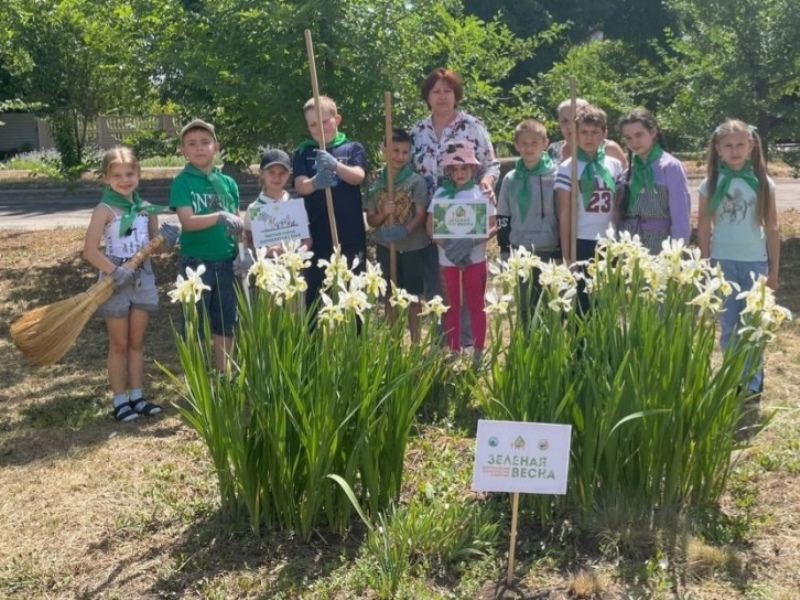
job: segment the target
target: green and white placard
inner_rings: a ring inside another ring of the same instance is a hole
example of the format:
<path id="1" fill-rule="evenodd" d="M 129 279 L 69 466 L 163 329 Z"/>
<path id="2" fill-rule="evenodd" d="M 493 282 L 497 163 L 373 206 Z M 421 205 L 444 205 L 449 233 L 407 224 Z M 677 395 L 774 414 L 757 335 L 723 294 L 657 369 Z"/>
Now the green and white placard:
<path id="1" fill-rule="evenodd" d="M 433 239 L 470 238 L 478 239 L 488 237 L 488 219 L 489 209 L 488 200 L 484 197 L 467 200 L 454 201 L 435 199 L 433 207 Z"/>

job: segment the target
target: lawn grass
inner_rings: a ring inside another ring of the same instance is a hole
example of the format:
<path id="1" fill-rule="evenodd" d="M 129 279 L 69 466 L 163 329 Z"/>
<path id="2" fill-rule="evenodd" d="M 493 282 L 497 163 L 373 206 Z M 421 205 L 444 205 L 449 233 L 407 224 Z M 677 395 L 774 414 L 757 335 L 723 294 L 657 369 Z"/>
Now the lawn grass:
<path id="1" fill-rule="evenodd" d="M 11 344 L 8 326 L 26 310 L 73 295 L 92 284 L 94 276 L 80 255 L 83 230 L 64 229 L 42 232 L 0 231 L 0 584 L 0 598 L 376 598 L 384 582 L 379 575 L 396 577 L 395 598 L 536 598 L 711 598 L 786 599 L 800 597 L 800 536 L 797 509 L 800 504 L 800 325 L 790 324 L 768 350 L 765 408 L 776 413 L 771 425 L 737 456 L 736 472 L 719 507 L 703 514 L 677 517 L 669 530 L 649 533 L 631 525 L 627 512 L 610 506 L 591 527 L 563 521 L 543 530 L 530 515 L 521 514 L 514 593 L 504 591 L 509 519 L 508 498 L 503 495 L 476 495 L 469 490 L 475 413 L 461 405 L 458 414 L 436 407 L 421 419 L 407 456 L 402 501 L 403 515 L 390 522 L 396 532 L 382 547 L 358 521 L 344 538 L 319 529 L 307 544 L 291 533 L 251 534 L 246 526 L 226 520 L 220 513 L 214 475 L 203 445 L 170 407 L 163 416 L 120 426 L 111 419 L 104 365 L 106 338 L 102 321 L 93 320 L 60 364 L 37 370 Z M 167 300 L 148 328 L 146 385 L 151 396 L 165 404 L 179 401 L 181 391 L 169 383 L 156 363 L 178 369 L 170 328 L 179 313 Z M 800 308 L 800 240 L 796 236 L 800 219 L 795 213 L 783 219 L 782 269 L 779 301 L 796 313 Z M 448 518 L 495 528 L 465 537 L 461 549 L 473 551 L 449 556 L 441 535 L 407 547 L 401 538 L 423 525 L 432 530 Z M 173 257 L 162 255 L 154 260 L 163 300 L 176 274 Z M 458 391 L 457 381 L 442 388 L 443 397 Z"/>

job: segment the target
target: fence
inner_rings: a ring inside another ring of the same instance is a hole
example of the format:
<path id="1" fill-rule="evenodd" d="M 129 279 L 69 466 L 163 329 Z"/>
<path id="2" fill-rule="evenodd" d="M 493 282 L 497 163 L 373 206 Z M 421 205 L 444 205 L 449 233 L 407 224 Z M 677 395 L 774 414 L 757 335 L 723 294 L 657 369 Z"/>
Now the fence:
<path id="1" fill-rule="evenodd" d="M 126 138 L 141 132 L 164 130 L 169 136 L 177 135 L 177 124 L 174 116 L 163 114 L 144 116 L 101 116 L 87 126 L 87 143 L 104 150 L 119 144 Z M 0 150 L 6 153 L 53 149 L 55 146 L 48 121 L 37 117 L 32 113 L 9 113 L 0 115 L 0 122 L 5 122 L 7 126 L 0 126 Z"/>

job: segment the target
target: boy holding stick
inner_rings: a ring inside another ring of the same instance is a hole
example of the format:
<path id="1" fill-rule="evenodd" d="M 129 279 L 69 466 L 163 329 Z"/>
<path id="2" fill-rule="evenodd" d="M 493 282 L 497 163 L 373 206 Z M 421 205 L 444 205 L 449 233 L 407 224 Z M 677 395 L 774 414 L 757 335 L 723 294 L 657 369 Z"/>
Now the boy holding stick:
<path id="1" fill-rule="evenodd" d="M 429 201 L 426 183 L 422 176 L 414 172 L 409 163 L 411 143 L 410 135 L 403 129 L 393 129 L 391 136 L 391 155 L 384 144 L 382 150 L 386 163 L 374 183 L 370 186 L 365 203 L 368 225 L 376 228 L 375 235 L 377 244 L 376 253 L 377 259 L 385 276 L 389 276 L 391 245 L 396 253 L 396 280 L 392 283 L 418 297 L 423 291 L 424 250 L 431 242 L 424 229 Z M 415 302 L 409 312 L 409 328 L 412 341 L 419 341 L 419 302 Z M 387 294 L 386 301 L 387 314 L 392 322 L 395 317 Z M 390 173 L 392 178 L 393 202 L 390 201 L 389 185 Z"/>
<path id="2" fill-rule="evenodd" d="M 622 164 L 616 159 L 606 155 L 603 144 L 607 132 L 605 112 L 597 106 L 587 105 L 577 109 L 576 119 L 577 127 L 577 174 L 579 195 L 576 218 L 575 251 L 573 256 L 571 224 L 572 211 L 571 200 L 573 158 L 566 159 L 559 167 L 554 186 L 558 205 L 561 249 L 565 264 L 569 265 L 577 261 L 586 261 L 594 257 L 598 236 L 605 236 L 607 229 L 612 223 L 616 207 L 616 181 L 623 172 Z M 579 309 L 585 313 L 589 307 L 589 299 L 582 284 L 578 292 Z"/>
<path id="3" fill-rule="evenodd" d="M 364 179 L 367 167 L 366 153 L 362 144 L 348 139 L 338 128 L 342 118 L 334 101 L 326 96 L 319 96 L 319 112 L 313 97 L 304 104 L 303 111 L 311 138 L 301 143 L 295 152 L 293 159 L 294 189 L 304 197 L 309 223 L 310 235 L 314 242 L 312 263 L 305 274 L 307 284 L 306 305 L 311 308 L 318 296 L 324 279 L 324 269 L 318 266 L 319 259 L 327 259 L 333 254 L 335 245 L 324 190 L 331 189 L 335 225 L 342 254 L 351 265 L 358 258 L 358 264 L 353 270 L 355 274 L 364 270 L 366 251 L 366 233 L 362 210 L 362 197 L 360 186 Z M 321 114 L 321 124 L 317 116 Z"/>

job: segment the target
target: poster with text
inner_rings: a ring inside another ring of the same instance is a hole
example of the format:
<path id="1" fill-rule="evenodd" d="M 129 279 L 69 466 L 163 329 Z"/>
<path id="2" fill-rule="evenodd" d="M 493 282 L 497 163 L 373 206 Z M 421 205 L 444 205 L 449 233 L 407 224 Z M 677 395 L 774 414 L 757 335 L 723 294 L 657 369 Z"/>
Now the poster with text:
<path id="1" fill-rule="evenodd" d="M 273 202 L 251 205 L 248 210 L 248 216 L 250 221 L 254 245 L 257 248 L 279 245 L 284 242 L 309 238 L 308 219 L 302 197 L 278 202 Z"/>
<path id="2" fill-rule="evenodd" d="M 462 201 L 435 200 L 432 213 L 433 221 L 433 239 L 439 239 L 468 238 L 477 239 L 487 238 L 489 229 L 489 210 L 488 199 L 484 197 Z"/>

